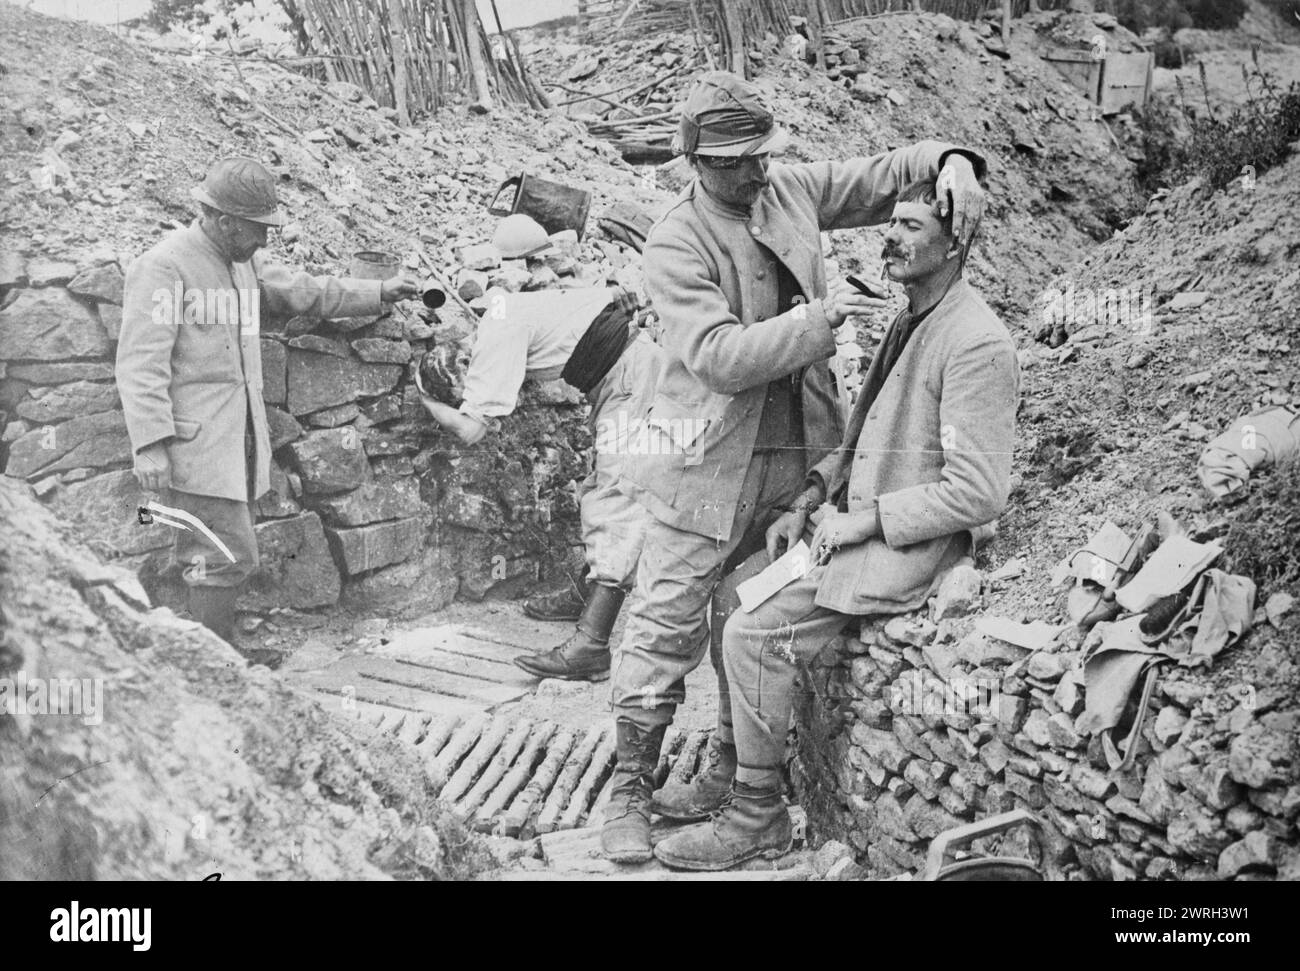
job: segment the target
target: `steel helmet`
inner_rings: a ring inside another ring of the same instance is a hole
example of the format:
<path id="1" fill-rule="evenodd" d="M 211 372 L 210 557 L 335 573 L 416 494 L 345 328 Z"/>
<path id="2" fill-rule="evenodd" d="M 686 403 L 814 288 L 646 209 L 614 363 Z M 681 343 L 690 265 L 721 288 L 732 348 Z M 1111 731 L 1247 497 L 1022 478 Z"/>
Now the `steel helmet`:
<path id="1" fill-rule="evenodd" d="M 517 259 L 535 255 L 551 247 L 551 242 L 544 228 L 532 218 L 522 213 L 517 213 L 505 217 L 498 226 L 493 237 L 493 242 L 504 259 Z"/>
<path id="2" fill-rule="evenodd" d="M 202 184 L 190 190 L 193 198 L 223 213 L 270 226 L 283 226 L 287 220 L 277 211 L 278 201 L 275 190 L 275 179 L 267 169 L 254 159 L 242 157 L 234 157 L 219 160 L 210 167 Z"/>

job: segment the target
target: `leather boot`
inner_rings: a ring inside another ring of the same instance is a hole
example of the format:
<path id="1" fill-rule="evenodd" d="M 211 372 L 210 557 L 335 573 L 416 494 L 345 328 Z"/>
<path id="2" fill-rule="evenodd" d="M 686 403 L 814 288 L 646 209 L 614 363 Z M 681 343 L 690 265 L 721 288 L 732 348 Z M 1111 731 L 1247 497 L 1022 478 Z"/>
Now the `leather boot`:
<path id="1" fill-rule="evenodd" d="M 572 581 L 561 590 L 529 598 L 524 601 L 523 610 L 527 616 L 541 621 L 576 622 L 581 618 L 592 586 L 584 575 L 576 583 Z"/>
<path id="2" fill-rule="evenodd" d="M 762 790 L 735 781 L 729 798 L 721 810 L 708 821 L 687 827 L 662 840 L 654 849 L 654 856 L 670 868 L 701 871 L 725 870 L 756 857 L 774 859 L 788 853 L 793 843 L 792 822 L 779 789 Z"/>
<path id="3" fill-rule="evenodd" d="M 235 642 L 234 630 L 236 618 L 235 606 L 238 595 L 238 588 L 232 587 L 202 586 L 191 586 L 188 590 L 188 610 L 192 618 L 207 627 L 221 638 L 234 646 Z"/>
<path id="4" fill-rule="evenodd" d="M 193 586 L 188 589 L 188 609 L 191 617 L 211 630 L 229 644 L 252 665 L 260 664 L 272 669 L 278 668 L 284 660 L 285 654 L 278 650 L 261 646 L 251 646 L 242 642 L 236 631 L 236 603 L 240 590 L 236 587 Z"/>
<path id="5" fill-rule="evenodd" d="M 625 592 L 619 588 L 597 583 L 591 585 L 590 594 L 573 636 L 549 652 L 540 655 L 530 654 L 514 658 L 516 665 L 535 677 L 568 680 L 603 681 L 609 677 L 610 663 L 609 638 L 625 597 Z"/>
<path id="6" fill-rule="evenodd" d="M 613 788 L 601 834 L 602 850 L 607 858 L 616 862 L 639 863 L 649 861 L 653 854 L 650 838 L 650 805 L 655 771 L 667 726 L 662 724 L 648 731 L 621 717 L 616 723 L 617 741 L 617 763 L 613 780 Z"/>
<path id="7" fill-rule="evenodd" d="M 720 808 L 731 788 L 736 769 L 736 749 L 734 744 L 723 743 L 716 734 L 710 737 L 706 766 L 688 783 L 671 782 L 654 793 L 652 805 L 653 811 L 671 820 L 679 822 L 693 822 L 707 819 L 711 813 Z"/>

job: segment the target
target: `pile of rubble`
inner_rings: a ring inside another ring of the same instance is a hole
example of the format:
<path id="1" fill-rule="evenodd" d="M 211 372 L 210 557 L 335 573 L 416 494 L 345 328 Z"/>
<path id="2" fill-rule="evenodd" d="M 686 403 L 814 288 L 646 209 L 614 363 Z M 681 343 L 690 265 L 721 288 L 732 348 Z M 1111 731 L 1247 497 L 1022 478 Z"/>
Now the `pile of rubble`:
<path id="1" fill-rule="evenodd" d="M 1089 731 L 1084 672 L 1100 638 L 1045 624 L 1017 624 L 971 615 L 980 609 L 981 574 L 961 565 L 946 577 L 928 612 L 864 622 L 859 636 L 844 636 L 827 648 L 805 673 L 796 717 L 798 744 L 793 776 L 813 831 L 846 847 L 872 877 L 920 872 L 928 842 L 948 828 L 1018 807 L 1030 808 L 1041 820 L 1042 838 L 1034 844 L 1022 833 L 1001 845 L 1000 854 L 1035 858 L 1052 879 L 1295 879 L 1300 877 L 1300 774 L 1296 770 L 1300 714 L 1293 701 L 1300 670 L 1288 655 L 1281 632 L 1294 639 L 1298 619 L 1260 607 L 1259 618 L 1270 633 L 1256 633 L 1250 660 L 1213 675 L 1186 668 L 1162 669 L 1157 693 L 1139 700 L 1149 707 L 1129 758 L 1116 767 L 1104 733 Z M 992 836 L 973 846 L 978 854 L 1000 850 Z M 1246 693 L 1245 684 L 1270 685 L 1272 689 Z"/>
<path id="2" fill-rule="evenodd" d="M 194 622 L 180 620 L 166 608 L 150 609 L 147 596 L 130 572 L 101 562 L 17 482 L 0 478 L 0 513 L 6 533 L 0 556 L 0 596 L 5 606 L 0 634 L 0 761 L 6 778 L 0 792 L 0 880 L 199 880 L 216 873 L 227 879 L 307 879 L 466 878 L 493 864 L 485 850 L 435 802 L 419 760 L 394 740 L 366 738 L 262 668 L 249 668 L 230 646 Z"/>

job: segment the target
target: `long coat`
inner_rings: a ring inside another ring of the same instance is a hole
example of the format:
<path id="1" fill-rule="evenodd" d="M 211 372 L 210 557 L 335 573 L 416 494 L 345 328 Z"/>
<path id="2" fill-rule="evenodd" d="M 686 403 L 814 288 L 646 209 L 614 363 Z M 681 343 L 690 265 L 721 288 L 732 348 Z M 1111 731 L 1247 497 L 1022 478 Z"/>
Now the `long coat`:
<path id="1" fill-rule="evenodd" d="M 888 220 L 896 195 L 912 181 L 936 175 L 952 146 L 928 140 L 903 149 L 849 161 L 770 166 L 767 186 L 747 215 L 711 199 L 694 181 L 650 232 L 643 259 L 648 291 L 662 322 L 665 369 L 645 422 L 650 433 L 642 454 L 632 456 L 625 469 L 623 486 L 661 521 L 676 528 L 723 540 L 727 537 L 756 439 L 768 382 L 799 372 L 806 468 L 840 444 L 843 426 L 826 361 L 835 353 L 835 341 L 820 299 L 827 293 L 820 231 L 878 224 Z M 777 259 L 788 268 L 809 302 L 777 316 Z M 984 162 L 974 155 L 977 172 Z"/>
<path id="2" fill-rule="evenodd" d="M 999 516 L 1008 502 L 1020 377 L 1014 344 L 1004 325 L 974 289 L 959 279 L 925 320 L 921 321 L 869 409 L 863 397 L 852 411 L 843 444 L 816 467 L 832 499 L 846 488 L 848 512 L 869 511 L 878 502 L 883 537 L 838 550 L 832 557 L 817 589 L 816 604 L 849 614 L 896 613 L 917 608 L 930 596 L 941 572 L 967 552 L 973 540 Z"/>
<path id="3" fill-rule="evenodd" d="M 175 490 L 246 502 L 269 490 L 270 443 L 265 412 L 259 338 L 261 310 L 280 315 L 357 316 L 381 313 L 380 281 L 334 279 L 263 263 L 257 256 L 245 263 L 228 263 L 198 224 L 173 232 L 131 264 L 126 275 L 123 319 L 116 360 L 116 377 L 133 451 L 166 439 Z M 245 447 L 245 430 L 251 420 L 255 443 L 251 496 Z"/>

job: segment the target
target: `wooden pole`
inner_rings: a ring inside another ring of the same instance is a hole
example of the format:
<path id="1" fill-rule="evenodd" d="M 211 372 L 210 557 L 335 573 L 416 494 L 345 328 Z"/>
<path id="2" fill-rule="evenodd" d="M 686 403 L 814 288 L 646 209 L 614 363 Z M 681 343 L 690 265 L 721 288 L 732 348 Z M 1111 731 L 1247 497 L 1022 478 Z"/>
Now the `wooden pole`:
<path id="1" fill-rule="evenodd" d="M 390 52 L 393 62 L 394 98 L 399 124 L 403 127 L 410 127 L 411 120 L 408 104 L 406 39 L 407 27 L 401 0 L 386 0 L 389 18 L 389 34 Z"/>
<path id="2" fill-rule="evenodd" d="M 721 0 L 724 28 L 727 38 L 730 71 L 740 77 L 747 77 L 747 62 L 742 15 L 735 0 Z"/>
<path id="3" fill-rule="evenodd" d="M 809 40 L 814 49 L 817 67 L 822 70 L 826 70 L 823 14 L 819 0 L 808 0 L 805 20 L 809 29 Z"/>
<path id="4" fill-rule="evenodd" d="M 466 46 L 466 52 L 470 67 L 470 72 L 474 100 L 479 108 L 486 111 L 493 107 L 493 100 L 488 81 L 486 64 L 480 41 L 480 23 L 475 0 L 462 0 L 461 7 Z"/>

